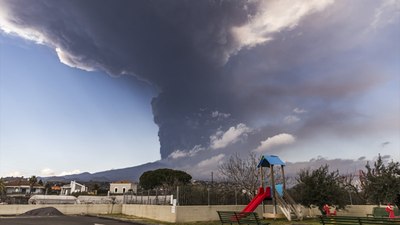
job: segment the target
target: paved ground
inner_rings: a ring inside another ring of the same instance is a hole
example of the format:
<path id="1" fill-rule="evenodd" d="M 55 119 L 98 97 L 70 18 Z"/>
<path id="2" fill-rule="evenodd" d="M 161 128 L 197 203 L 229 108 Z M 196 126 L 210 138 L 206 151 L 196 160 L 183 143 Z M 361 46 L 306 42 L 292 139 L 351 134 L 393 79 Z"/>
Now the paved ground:
<path id="1" fill-rule="evenodd" d="M 44 217 L 40 217 L 34 216 L 36 217 L 0 217 L 0 225 L 140 225 L 139 223 L 125 222 L 108 219 L 94 217 L 82 216 L 64 216 Z"/>

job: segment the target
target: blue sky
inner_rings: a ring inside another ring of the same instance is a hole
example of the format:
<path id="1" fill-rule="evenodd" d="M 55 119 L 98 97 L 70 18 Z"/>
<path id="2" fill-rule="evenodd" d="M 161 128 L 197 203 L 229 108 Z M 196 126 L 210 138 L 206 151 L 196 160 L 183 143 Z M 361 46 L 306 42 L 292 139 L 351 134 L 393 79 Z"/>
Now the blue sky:
<path id="1" fill-rule="evenodd" d="M 43 176 L 85 172 L 93 172 L 133 166 L 158 160 L 169 166 L 185 170 L 195 175 L 207 175 L 233 154 L 277 154 L 284 160 L 303 166 L 314 162 L 327 163 L 336 168 L 355 171 L 380 154 L 391 160 L 400 161 L 400 33 L 399 4 L 397 0 L 336 1 L 332 0 L 298 1 L 287 0 L 273 1 L 161 1 L 156 4 L 146 1 L 114 1 L 44 0 L 27 1 L 19 0 L 0 0 L 0 176 L 19 175 L 38 175 Z"/>
<path id="2" fill-rule="evenodd" d="M 88 72 L 69 67 L 61 63 L 54 52 L 46 46 L 32 43 L 17 37 L 1 35 L 0 64 L 0 107 L 0 176 L 15 175 L 56 175 L 73 171 L 92 172 L 115 168 L 121 168 L 153 161 L 160 159 L 157 132 L 157 126 L 153 123 L 150 102 L 156 92 L 148 85 L 129 76 L 114 78 L 102 72 Z"/>

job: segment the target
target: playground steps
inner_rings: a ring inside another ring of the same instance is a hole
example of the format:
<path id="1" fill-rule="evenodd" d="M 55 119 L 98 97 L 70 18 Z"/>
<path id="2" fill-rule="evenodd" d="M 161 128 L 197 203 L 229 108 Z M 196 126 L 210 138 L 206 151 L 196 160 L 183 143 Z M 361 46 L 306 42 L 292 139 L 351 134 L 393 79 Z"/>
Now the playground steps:
<path id="1" fill-rule="evenodd" d="M 283 195 L 281 196 L 277 193 L 275 194 L 275 198 L 278 205 L 281 210 L 286 217 L 289 221 L 296 220 L 302 220 L 303 218 L 303 214 L 300 207 L 287 192 L 285 189 L 283 192 Z"/>

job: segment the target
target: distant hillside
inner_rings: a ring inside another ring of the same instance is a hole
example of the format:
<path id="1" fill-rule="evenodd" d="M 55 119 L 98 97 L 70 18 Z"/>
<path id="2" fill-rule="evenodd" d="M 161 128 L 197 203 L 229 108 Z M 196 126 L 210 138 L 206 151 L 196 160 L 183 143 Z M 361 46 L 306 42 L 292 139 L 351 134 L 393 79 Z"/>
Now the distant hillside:
<path id="1" fill-rule="evenodd" d="M 47 181 L 67 181 L 74 180 L 83 182 L 94 181 L 105 181 L 110 182 L 122 180 L 139 181 L 139 177 L 141 176 L 143 172 L 150 170 L 167 167 L 159 161 L 156 162 L 148 163 L 142 165 L 131 167 L 126 168 L 109 170 L 101 172 L 94 173 L 92 174 L 87 172 L 79 174 L 68 175 L 64 176 L 60 176 L 44 177 L 40 179 Z"/>

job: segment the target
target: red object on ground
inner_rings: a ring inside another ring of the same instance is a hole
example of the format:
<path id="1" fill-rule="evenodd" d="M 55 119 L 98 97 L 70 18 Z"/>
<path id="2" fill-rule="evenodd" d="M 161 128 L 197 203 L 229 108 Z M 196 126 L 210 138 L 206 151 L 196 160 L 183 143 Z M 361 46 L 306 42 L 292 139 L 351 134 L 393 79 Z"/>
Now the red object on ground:
<path id="1" fill-rule="evenodd" d="M 260 205 L 263 200 L 267 198 L 271 198 L 271 191 L 270 187 L 266 187 L 265 192 L 264 190 L 261 186 L 258 190 L 258 193 L 252 200 L 242 211 L 243 212 L 252 212 Z"/>
<path id="2" fill-rule="evenodd" d="M 388 205 L 385 210 L 389 213 L 389 218 L 395 218 L 394 210 L 393 206 L 390 205 L 392 204 L 388 204 Z"/>
<path id="3" fill-rule="evenodd" d="M 327 204 L 326 203 L 323 207 L 324 212 L 325 210 L 326 216 L 336 216 L 337 214 L 337 212 L 335 208 L 333 212 L 330 211 L 330 206 Z"/>
<path id="4" fill-rule="evenodd" d="M 331 216 L 330 209 L 329 205 L 327 204 L 326 203 L 323 207 L 324 212 L 325 210 L 326 216 Z"/>

